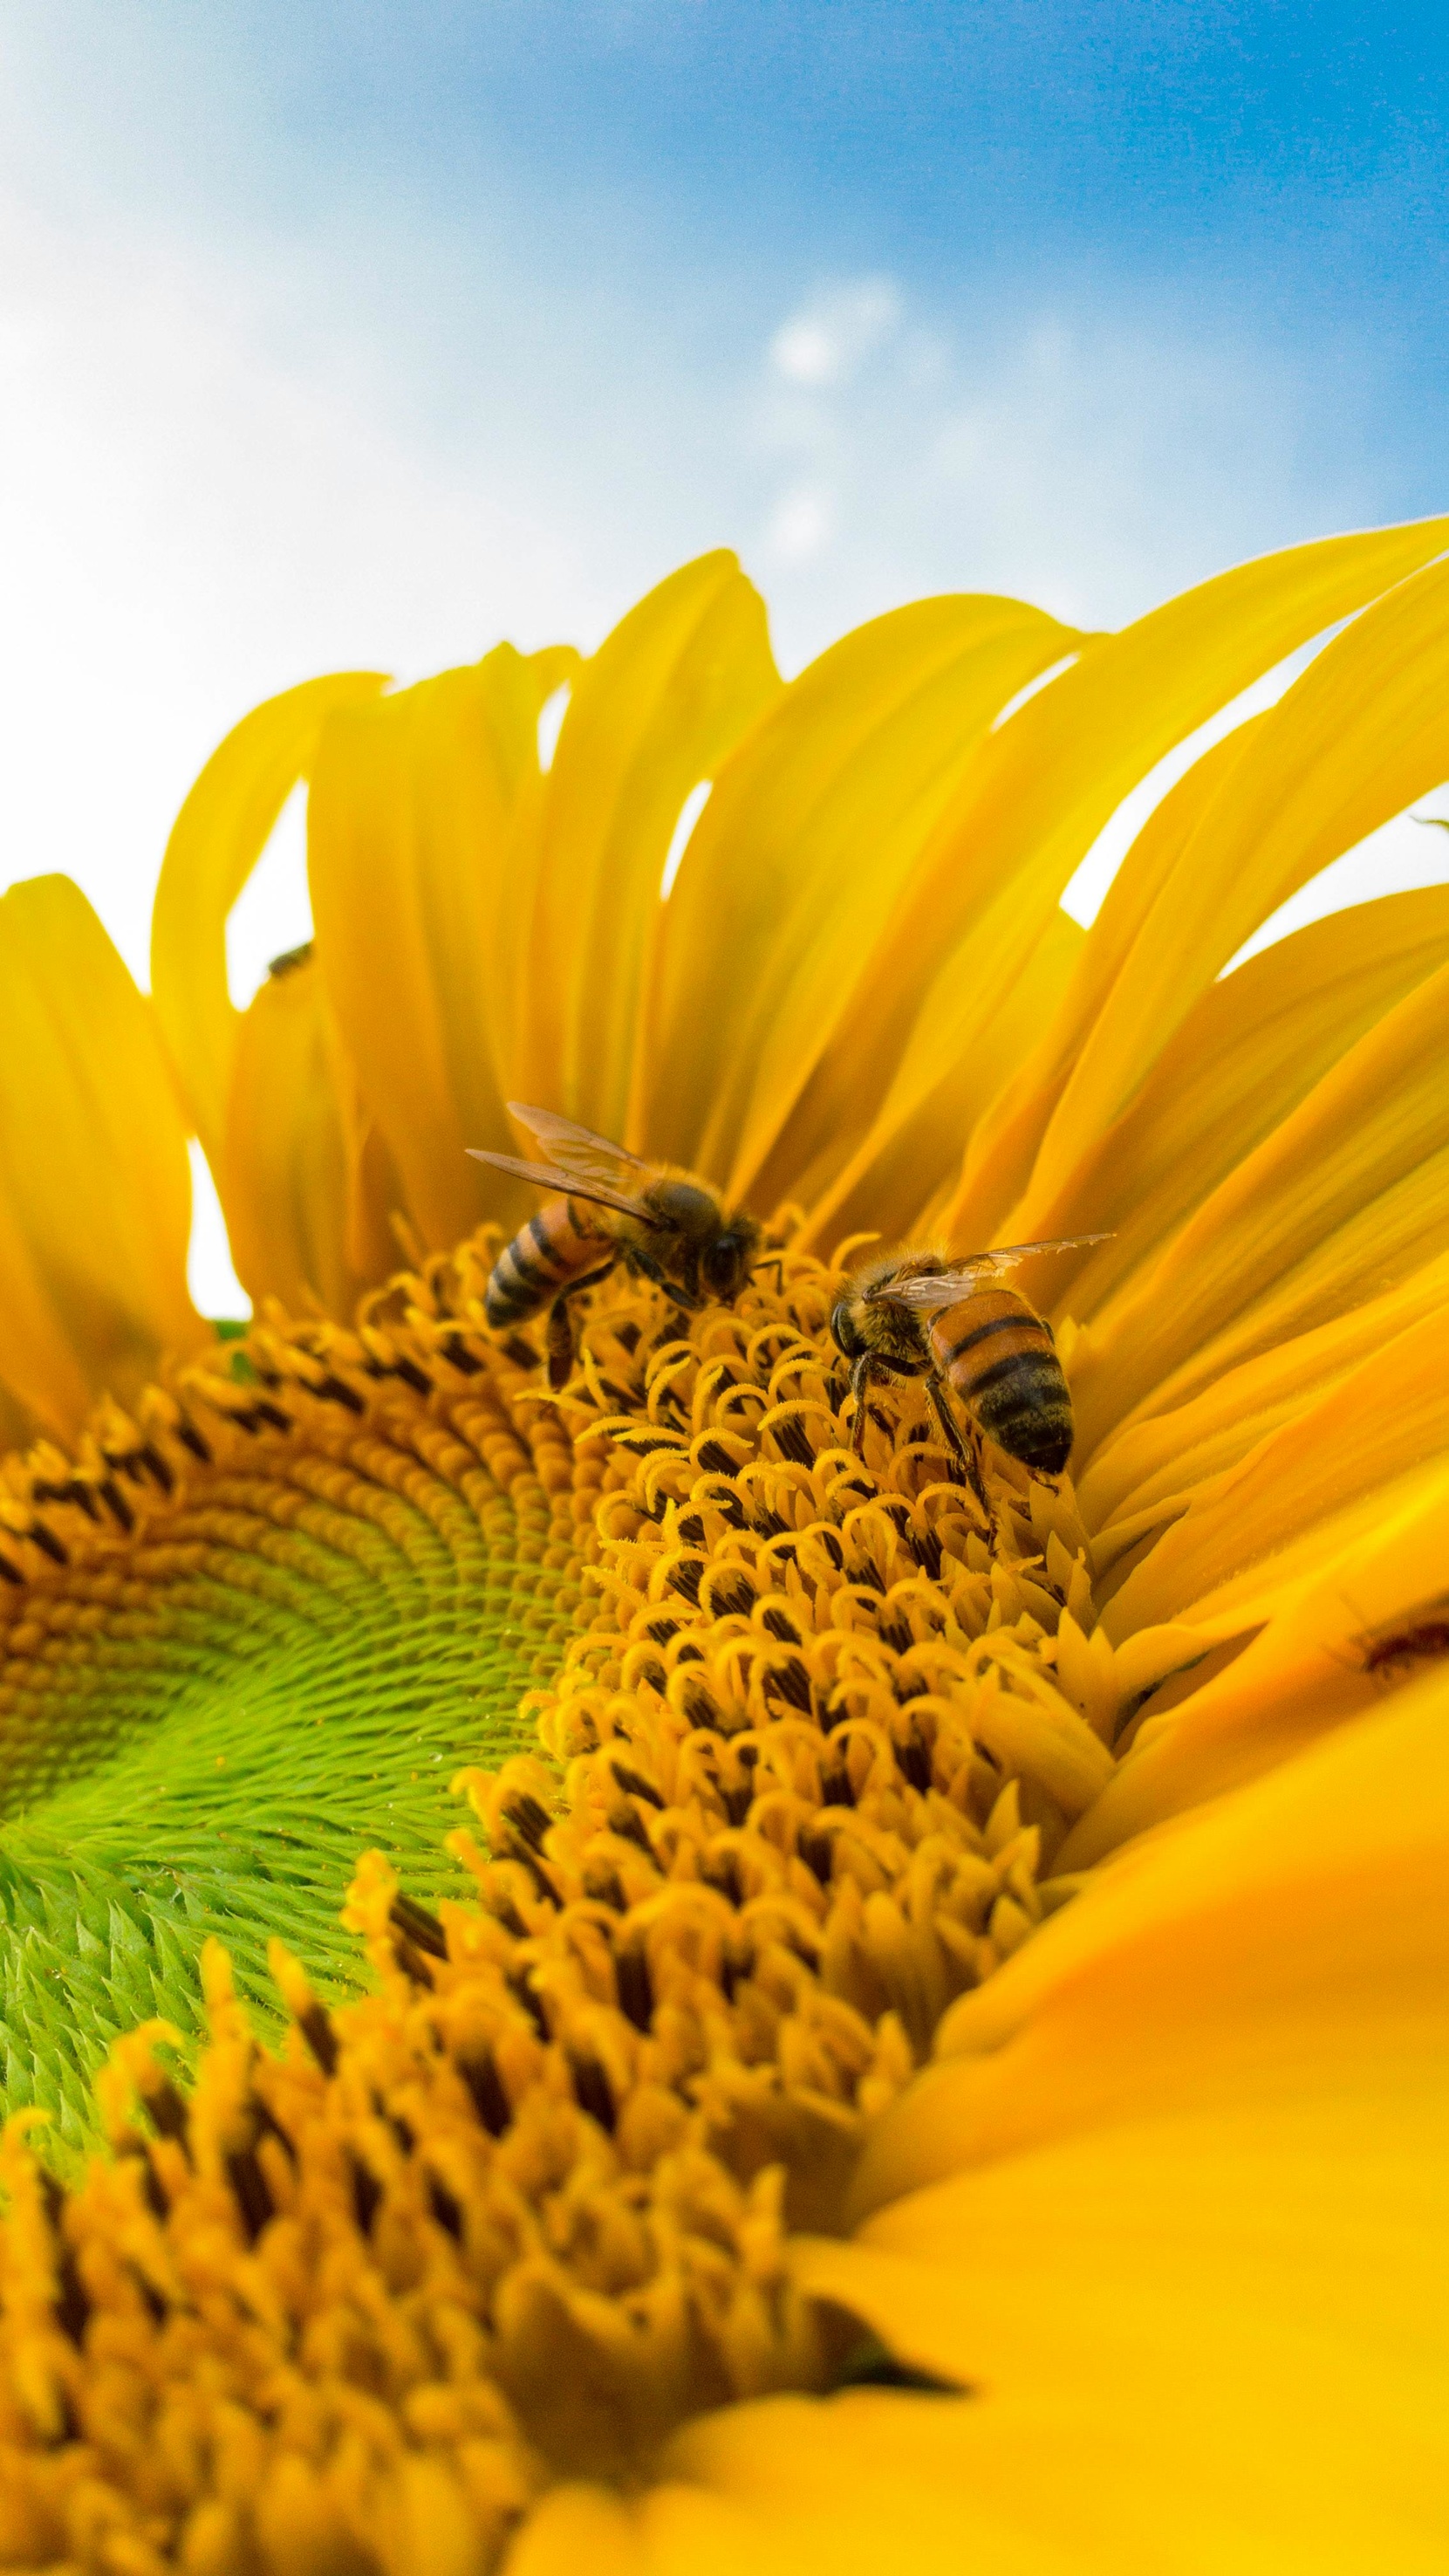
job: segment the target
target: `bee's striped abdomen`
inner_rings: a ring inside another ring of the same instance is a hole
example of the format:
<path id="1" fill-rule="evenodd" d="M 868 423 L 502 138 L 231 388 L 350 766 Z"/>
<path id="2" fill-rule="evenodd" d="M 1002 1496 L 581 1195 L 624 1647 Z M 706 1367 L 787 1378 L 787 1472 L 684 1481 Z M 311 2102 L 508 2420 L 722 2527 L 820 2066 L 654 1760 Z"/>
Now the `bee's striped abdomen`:
<path id="1" fill-rule="evenodd" d="M 599 1264 L 606 1242 L 599 1234 L 583 1232 L 575 1222 L 569 1199 L 561 1197 L 546 1202 L 523 1226 L 499 1256 L 488 1281 L 485 1298 L 486 1318 L 491 1327 L 506 1328 L 532 1317 L 569 1280 Z"/>
<path id="2" fill-rule="evenodd" d="M 1073 1423 L 1069 1391 L 1047 1326 L 1016 1292 L 1000 1288 L 986 1288 L 935 1318 L 930 1336 L 937 1366 L 959 1401 L 970 1410 L 981 1430 L 1010 1455 L 1040 1472 L 1055 1476 L 1064 1469 L 1072 1447 Z"/>

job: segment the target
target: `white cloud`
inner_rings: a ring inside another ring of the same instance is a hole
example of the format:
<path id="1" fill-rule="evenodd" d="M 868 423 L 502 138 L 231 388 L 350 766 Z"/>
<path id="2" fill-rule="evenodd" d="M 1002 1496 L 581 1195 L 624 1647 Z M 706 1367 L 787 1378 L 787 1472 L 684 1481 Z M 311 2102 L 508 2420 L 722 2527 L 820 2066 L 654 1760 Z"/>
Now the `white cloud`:
<path id="1" fill-rule="evenodd" d="M 1021 292 L 923 309 L 889 280 L 871 280 L 806 299 L 765 342 L 751 426 L 754 450 L 775 484 L 762 518 L 787 640 L 807 595 L 812 624 L 844 624 L 897 598 L 948 587 L 999 589 L 1030 597 L 1075 624 L 1116 624 L 1177 589 L 1253 552 L 1374 517 L 1372 493 L 1330 467 L 1330 454 L 1357 455 L 1349 394 L 1336 419 L 1336 446 L 1324 445 L 1319 380 L 1278 344 L 1202 302 L 1150 306 L 1128 281 L 1047 297 Z M 801 491 L 830 494 L 830 545 L 781 545 Z M 848 337 L 837 317 L 853 301 L 879 315 L 867 363 L 841 357 Z M 1320 352 L 1319 367 L 1351 386 L 1357 379 Z"/>
<path id="2" fill-rule="evenodd" d="M 827 388 L 850 382 L 864 364 L 894 333 L 901 317 L 901 296 L 893 280 L 883 277 L 867 277 L 830 290 L 797 311 L 777 329 L 769 346 L 774 369 L 787 383 L 808 388 Z"/>
<path id="3" fill-rule="evenodd" d="M 832 495 L 820 486 L 802 485 L 787 491 L 776 505 L 766 529 L 765 548 L 776 562 L 791 565 L 802 563 L 819 553 L 832 537 L 834 518 Z"/>

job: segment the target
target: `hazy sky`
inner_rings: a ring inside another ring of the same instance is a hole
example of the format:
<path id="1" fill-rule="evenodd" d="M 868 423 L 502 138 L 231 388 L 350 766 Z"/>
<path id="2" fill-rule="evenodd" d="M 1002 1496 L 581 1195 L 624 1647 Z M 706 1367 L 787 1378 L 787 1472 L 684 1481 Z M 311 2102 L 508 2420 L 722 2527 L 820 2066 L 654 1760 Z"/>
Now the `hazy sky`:
<path id="1" fill-rule="evenodd" d="M 154 874 L 174 807 L 217 736 L 256 698 L 329 664 L 379 664 L 410 676 L 511 636 L 589 642 L 670 564 L 709 544 L 734 544 L 770 600 L 779 657 L 793 669 L 845 625 L 923 589 L 1010 588 L 1076 619 L 1112 624 L 1239 556 L 1334 528 L 1433 511 L 1449 501 L 1445 123 L 1449 45 L 1443 8 L 1283 0 L 476 0 L 380 7 L 365 0 L 0 0 L 0 498 L 6 878 L 61 866 L 81 879 L 139 972 Z M 236 928 L 239 987 L 305 926 L 294 854 L 272 866 Z M 1374 859 L 1374 883 L 1437 872 L 1446 839 L 1406 824 Z"/>

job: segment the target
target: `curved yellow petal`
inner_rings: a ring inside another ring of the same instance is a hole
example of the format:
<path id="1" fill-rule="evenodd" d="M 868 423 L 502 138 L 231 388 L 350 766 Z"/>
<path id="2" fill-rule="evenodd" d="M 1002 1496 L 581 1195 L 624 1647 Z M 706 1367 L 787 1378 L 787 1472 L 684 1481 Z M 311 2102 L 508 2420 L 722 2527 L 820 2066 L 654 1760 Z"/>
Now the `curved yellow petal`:
<path id="1" fill-rule="evenodd" d="M 515 1064 L 522 1097 L 555 1107 L 620 1140 L 640 1116 L 651 1013 L 649 991 L 665 858 L 689 791 L 708 778 L 780 690 L 762 601 L 731 553 L 720 550 L 679 568 L 630 611 L 579 673 L 539 804 L 534 906 L 517 967 L 527 1002 Z"/>
<path id="2" fill-rule="evenodd" d="M 968 2407 L 860 2391 L 825 2402 L 788 2396 L 736 2407 L 697 2420 L 668 2445 L 657 2477 L 625 2493 L 572 2484 L 552 2491 L 529 2518 L 505 2564 L 508 2576 L 738 2576 L 745 2567 L 772 2576 L 829 2569 L 834 2576 L 875 2576 L 904 2567 L 917 2576 L 956 2576 L 981 2548 L 998 2569 L 1062 2572 L 1060 2560 L 1040 2558 L 1022 2533 L 999 2529 L 991 2503 L 973 2520 L 969 2449 L 962 2448 Z"/>
<path id="3" fill-rule="evenodd" d="M 163 1349 L 189 1350 L 207 1335 L 186 1291 L 191 1183 L 180 1107 L 152 1013 L 83 895 L 68 879 L 54 875 L 15 885 L 0 901 L 0 1175 L 0 1302 L 6 1319 L 0 1361 L 6 1385 L 35 1424 L 62 1435 L 74 1434 L 102 1390 L 125 1401 L 153 1376 Z"/>
<path id="4" fill-rule="evenodd" d="M 702 2417 L 674 2439 L 663 2463 L 670 2478 L 638 2508 L 638 2527 L 648 2551 L 640 2566 L 653 2576 L 732 2576 L 747 2567 L 765 2576 L 897 2576 L 961 2576 L 979 2566 L 1002 2576 L 1075 2576 L 1075 2571 L 1152 2565 L 1132 2552 L 1134 2539 L 1148 2540 L 1160 2516 L 1160 2498 L 1151 2489 L 1139 2498 L 1129 2477 L 1097 2493 L 1089 2471 L 1100 2456 L 1098 2425 L 1085 2424 L 1080 2435 L 1052 2417 L 1009 2426 L 996 2415 L 988 2428 L 974 2400 L 851 2389 L 825 2401 L 787 2396 Z"/>
<path id="5" fill-rule="evenodd" d="M 807 1091 L 833 1040 L 848 1061 L 843 1078 L 854 1132 L 874 1108 L 871 1019 L 860 1010 L 877 940 L 918 863 L 924 843 L 993 716 L 1027 681 L 1074 647 L 1074 632 L 1015 601 L 971 596 L 928 600 L 874 621 L 844 639 L 794 681 L 725 767 L 692 837 L 662 923 L 650 1016 L 652 1064 L 644 1127 L 652 1145 L 770 1203 L 825 1152 L 845 1149 L 829 1074 Z"/>
<path id="6" fill-rule="evenodd" d="M 1219 2317 L 1179 2404 L 1170 2404 L 1181 2324 L 1161 2303 L 1129 2310 L 1095 2356 L 1074 2345 L 1077 2382 L 994 2391 L 990 2398 L 851 2392 L 825 2402 L 783 2398 L 700 2418 L 669 2450 L 672 2479 L 626 2507 L 637 2556 L 604 2559 L 609 2576 L 736 2576 L 743 2567 L 767 2576 L 882 2576 L 882 2570 L 953 2576 L 983 2567 L 998 2576 L 1360 2576 L 1367 2566 L 1393 2567 L 1394 2576 L 1440 2576 L 1443 2456 L 1432 2434 L 1393 2418 L 1393 2393 L 1355 2413 L 1352 2395 L 1289 2336 L 1276 2338 L 1243 2366 Z M 934 2280 L 928 2262 L 845 2248 L 836 2258 L 860 2312 L 867 2283 L 894 2317 L 918 2309 L 943 2341 L 970 2301 L 956 2269 Z M 1023 2333 L 1051 2293 L 1050 2261 L 1073 2247 L 1071 2212 L 1048 2210 L 1042 2246 L 1028 2245 L 1020 2282 Z M 567 2576 L 563 2556 L 519 2555 L 522 2576 Z M 1013 2238 L 987 2267 L 994 2324 L 1001 2272 L 1018 2251 Z M 1211 2192 L 1211 2178 L 1193 2170 L 1186 2187 Z M 1323 2459 L 1310 2438 L 1318 2404 Z"/>
<path id="7" fill-rule="evenodd" d="M 972 878 L 998 887 L 997 899 L 953 923 L 953 937 L 970 930 L 969 970 L 980 984 L 941 998 L 966 1031 L 980 1031 L 982 997 L 1006 994 L 1073 870 L 1120 801 L 1163 754 L 1289 652 L 1431 561 L 1449 543 L 1449 523 L 1442 519 L 1303 546 L 1242 566 L 1173 600 L 1117 635 L 1092 641 L 1074 667 L 1000 729 L 967 779 L 935 865 L 877 967 L 886 993 L 902 952 L 940 934 L 952 915 L 951 877 L 969 851 Z M 1035 1146 L 1058 1095 L 1053 1073 L 1069 1069 L 1089 993 L 1078 993 L 1061 1037 L 1044 1032 L 1042 1056 L 1007 1087 L 974 1134 L 951 1222 L 954 1239 L 989 1242 L 1024 1188 Z M 1114 970 L 1116 934 L 1098 945 L 1093 972 Z M 1116 927 L 1125 932 L 1133 907 L 1124 895 Z M 1157 877 L 1145 851 L 1146 882 L 1156 891 Z"/>
<path id="8" fill-rule="evenodd" d="M 478 1222 L 487 1203 L 480 1166 L 467 1160 L 466 1147 L 514 1144 L 503 1106 L 508 1091 L 502 1020 L 516 1018 L 522 963 L 505 936 L 514 815 L 536 775 L 540 707 L 576 666 L 577 657 L 556 649 L 527 658 L 502 645 L 483 660 L 374 701 L 335 709 L 320 730 L 308 810 L 309 873 L 320 975 L 367 1108 L 396 1170 L 407 1211 L 428 1246 L 451 1244 Z"/>
<path id="9" fill-rule="evenodd" d="M 349 1258 L 350 1142 L 336 1046 L 330 1031 L 319 970 L 310 959 L 271 976 L 240 1020 L 229 1093 L 227 1126 L 216 1172 L 237 1273 L 253 1300 L 278 1296 L 296 1313 L 321 1307 L 337 1316 L 349 1314 L 361 1286 L 389 1265 L 385 1242 L 370 1246 L 375 1260 L 360 1276 Z"/>
<path id="10" fill-rule="evenodd" d="M 555 2486 L 523 2524 L 507 2559 L 508 2576 L 576 2576 L 585 2567 L 591 2576 L 644 2576 L 649 2563 L 631 2507 L 613 2489 L 572 2481 Z"/>
<path id="11" fill-rule="evenodd" d="M 190 791 L 170 835 L 159 879 L 152 920 L 151 981 L 157 1016 L 179 1075 L 196 1132 L 214 1163 L 220 1147 L 238 1018 L 228 993 L 225 924 L 295 783 L 308 774 L 320 724 L 333 706 L 377 694 L 386 675 L 345 671 L 307 682 L 261 704 L 236 726 L 209 759 Z"/>

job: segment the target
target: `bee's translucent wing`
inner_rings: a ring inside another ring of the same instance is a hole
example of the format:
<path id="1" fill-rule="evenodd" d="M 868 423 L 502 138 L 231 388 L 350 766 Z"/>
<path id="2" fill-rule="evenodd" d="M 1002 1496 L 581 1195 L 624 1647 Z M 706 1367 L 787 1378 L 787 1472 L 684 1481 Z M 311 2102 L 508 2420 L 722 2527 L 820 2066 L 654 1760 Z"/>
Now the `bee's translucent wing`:
<path id="1" fill-rule="evenodd" d="M 867 1293 L 867 1302 L 890 1301 L 921 1312 L 945 1309 L 960 1302 L 986 1281 L 1033 1256 L 1089 1247 L 1112 1238 L 1106 1233 L 1073 1238 L 1053 1239 L 1004 1247 L 974 1255 L 944 1270 L 884 1281 Z"/>
<path id="2" fill-rule="evenodd" d="M 512 1176 L 534 1184 L 554 1196 L 572 1196 L 606 1206 L 649 1223 L 655 1221 L 639 1201 L 594 1181 L 582 1179 L 561 1167 L 533 1163 L 484 1149 L 468 1148 L 469 1155 Z"/>
<path id="3" fill-rule="evenodd" d="M 582 1183 L 593 1181 L 609 1189 L 637 1194 L 653 1175 L 654 1168 L 624 1148 L 557 1114 L 540 1108 L 509 1102 L 510 1116 L 531 1132 L 545 1153 L 562 1169 Z"/>

